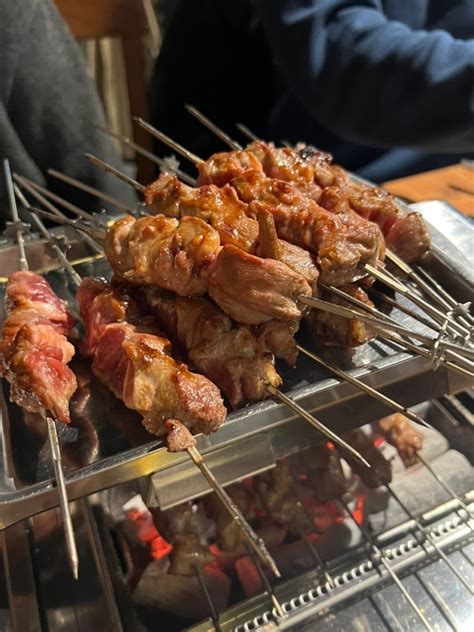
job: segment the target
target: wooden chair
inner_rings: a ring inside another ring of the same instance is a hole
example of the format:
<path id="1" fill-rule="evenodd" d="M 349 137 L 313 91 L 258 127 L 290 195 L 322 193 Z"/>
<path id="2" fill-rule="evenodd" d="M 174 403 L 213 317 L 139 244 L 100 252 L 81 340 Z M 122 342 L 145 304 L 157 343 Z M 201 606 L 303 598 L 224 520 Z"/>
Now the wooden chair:
<path id="1" fill-rule="evenodd" d="M 143 38 L 148 31 L 148 22 L 142 0 L 53 0 L 75 38 L 79 40 L 100 39 L 106 37 L 120 38 L 122 43 L 124 58 L 130 109 L 131 115 L 148 119 L 147 91 L 145 81 Z M 148 159 L 136 154 L 137 179 L 147 185 L 154 177 L 155 169 Z M 134 141 L 149 150 L 153 150 L 150 135 L 135 124 L 134 128 Z"/>

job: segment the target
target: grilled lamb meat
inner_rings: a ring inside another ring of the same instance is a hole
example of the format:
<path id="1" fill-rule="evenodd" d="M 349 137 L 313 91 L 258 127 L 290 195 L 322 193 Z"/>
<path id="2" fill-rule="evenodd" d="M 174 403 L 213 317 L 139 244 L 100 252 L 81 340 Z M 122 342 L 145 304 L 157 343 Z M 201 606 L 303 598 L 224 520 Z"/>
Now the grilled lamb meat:
<path id="1" fill-rule="evenodd" d="M 417 461 L 417 453 L 421 450 L 423 443 L 423 436 L 415 427 L 408 418 L 399 413 L 396 413 L 381 419 L 375 424 L 375 429 L 391 444 L 396 448 L 406 467 L 414 465 Z"/>
<path id="2" fill-rule="evenodd" d="M 132 284 L 154 284 L 182 295 L 203 295 L 207 289 L 207 273 L 212 263 L 214 263 L 221 248 L 218 233 L 204 221 L 198 218 L 186 217 L 179 221 L 175 219 L 162 216 L 147 217 L 136 220 L 130 216 L 126 216 L 116 222 L 108 232 L 105 245 L 105 252 L 115 274 L 120 278 Z"/>
<path id="3" fill-rule="evenodd" d="M 227 184 L 235 177 L 250 170 L 262 171 L 262 165 L 256 156 L 251 151 L 232 151 L 213 154 L 208 160 L 198 165 L 199 174 L 198 181 L 198 185 L 214 184 L 219 187 L 223 187 Z"/>
<path id="4" fill-rule="evenodd" d="M 85 279 L 79 289 L 77 297 L 82 315 L 87 326 L 97 328 L 94 333 L 89 332 L 88 339 L 95 341 L 95 345 L 89 352 L 93 359 L 92 368 L 95 374 L 128 408 L 138 411 L 143 417 L 143 423 L 148 431 L 159 436 L 167 434 L 166 420 L 178 418 L 190 431 L 208 434 L 217 430 L 227 415 L 218 388 L 205 377 L 190 372 L 186 365 L 175 360 L 171 355 L 171 346 L 169 340 L 159 335 L 147 325 L 125 322 L 113 322 L 101 316 L 101 310 L 112 313 L 112 309 L 105 309 L 105 300 L 98 300 L 99 288 L 111 302 L 121 301 L 121 289 L 109 287 L 104 281 Z"/>
<path id="5" fill-rule="evenodd" d="M 286 241 L 279 239 L 273 215 L 267 211 L 263 211 L 258 214 L 259 236 L 259 243 L 258 254 L 263 257 L 278 260 L 283 262 L 294 271 L 304 277 L 312 288 L 315 287 L 319 276 L 319 272 L 314 255 L 305 250 Z"/>
<path id="6" fill-rule="evenodd" d="M 383 238 L 377 226 L 349 212 L 341 217 L 324 209 L 313 200 L 304 196 L 290 183 L 269 178 L 260 172 L 249 171 L 231 181 L 240 199 L 249 204 L 249 212 L 257 217 L 264 212 L 270 213 L 275 221 L 278 237 L 309 251 L 315 255 L 320 271 L 320 280 L 328 284 L 339 285 L 349 283 L 366 275 L 357 267 L 364 262 L 377 266 L 378 260 L 383 259 L 384 249 Z"/>
<path id="7" fill-rule="evenodd" d="M 385 458 L 379 450 L 375 447 L 373 443 L 361 429 L 357 429 L 343 434 L 342 437 L 366 459 L 372 467 L 369 469 L 360 464 L 350 456 L 345 453 L 344 458 L 349 464 L 354 473 L 358 475 L 366 486 L 370 488 L 375 488 L 382 484 L 387 484 L 391 482 L 392 478 L 392 472 L 390 463 Z"/>
<path id="8" fill-rule="evenodd" d="M 181 296 L 201 295 L 208 291 L 221 308 L 235 320 L 243 324 L 258 324 L 277 318 L 283 320 L 293 320 L 301 318 L 304 308 L 300 303 L 300 296 L 310 296 L 312 291 L 306 279 L 292 270 L 283 262 L 257 257 L 231 245 L 221 246 L 218 234 L 212 227 L 199 218 L 188 217 L 178 220 L 161 216 L 141 218 L 137 220 L 129 216 L 117 221 L 108 232 L 106 240 L 106 254 L 118 279 L 137 285 L 150 284 L 175 292 Z"/>
<path id="9" fill-rule="evenodd" d="M 294 337 L 299 328 L 299 321 L 289 321 L 285 322 L 278 320 L 272 320 L 255 327 L 254 331 L 256 336 L 258 347 L 261 353 L 272 353 L 276 358 L 284 360 L 290 367 L 294 368 L 296 364 L 298 353 L 296 342 Z"/>
<path id="10" fill-rule="evenodd" d="M 225 246 L 221 251 L 212 269 L 209 279 L 209 295 L 232 319 L 242 324 L 257 325 L 273 319 L 288 321 L 299 320 L 307 309 L 301 304 L 300 297 L 311 296 L 312 290 L 305 278 L 292 270 L 284 263 L 271 259 L 262 259 L 244 252 L 232 246 Z"/>
<path id="11" fill-rule="evenodd" d="M 256 221 L 247 215 L 247 205 L 239 200 L 234 189 L 228 185 L 222 188 L 212 185 L 207 185 L 195 188 L 182 183 L 176 176 L 162 173 L 159 178 L 146 188 L 145 198 L 147 205 L 153 213 L 159 214 L 178 219 L 188 216 L 201 219 L 208 223 L 218 232 L 222 245 L 230 244 L 238 247 L 248 252 L 255 252 L 257 244 L 259 229 Z"/>
<path id="12" fill-rule="evenodd" d="M 251 143 L 247 146 L 246 151 L 253 153 L 261 165 L 264 173 L 269 178 L 286 182 L 291 182 L 295 189 L 301 194 L 317 202 L 321 193 L 321 188 L 315 180 L 314 173 L 314 169 L 311 163 L 303 159 L 293 149 L 286 147 L 280 148 L 276 148 L 273 144 L 260 141 L 256 141 Z"/>
<path id="13" fill-rule="evenodd" d="M 341 497 L 347 490 L 347 485 L 342 468 L 339 454 L 337 450 L 326 446 L 313 446 L 291 457 L 290 458 L 291 467 L 298 473 L 302 472 L 307 475 L 315 496 L 320 502 L 327 502 Z"/>
<path id="14" fill-rule="evenodd" d="M 178 452 L 186 450 L 195 446 L 196 444 L 196 440 L 185 426 L 177 420 L 172 419 L 168 419 L 165 423 L 167 430 L 167 446 L 169 452 Z"/>
<path id="15" fill-rule="evenodd" d="M 348 175 L 342 168 L 336 165 L 332 164 L 333 156 L 328 153 L 302 143 L 298 143 L 295 147 L 294 150 L 302 160 L 311 165 L 313 169 L 313 181 L 323 188 L 348 181 Z"/>
<path id="16" fill-rule="evenodd" d="M 430 237 L 421 215 L 416 212 L 406 213 L 401 210 L 393 197 L 388 193 L 378 188 L 350 181 L 348 175 L 341 167 L 332 164 L 332 156 L 301 143 L 294 148 L 276 148 L 272 145 L 258 141 L 250 144 L 245 151 L 253 152 L 263 167 L 264 173 L 270 177 L 293 183 L 303 195 L 318 202 L 320 206 L 337 213 L 346 214 L 352 210 L 362 217 L 377 224 L 382 231 L 385 238 L 386 245 L 405 261 L 410 262 L 420 258 L 430 249 Z M 314 190 L 305 190 L 309 183 L 315 183 L 319 187 Z"/>
<path id="17" fill-rule="evenodd" d="M 187 298 L 177 297 L 153 288 L 148 288 L 144 290 L 147 301 L 156 317 L 173 341 L 178 342 L 185 351 L 189 362 L 210 379 L 222 390 L 233 407 L 238 407 L 247 402 L 260 401 L 268 397 L 267 386 L 270 384 L 277 387 L 281 384 L 281 379 L 275 369 L 271 355 L 266 350 L 262 353 L 260 338 L 256 338 L 249 327 L 235 325 L 228 316 L 210 301 L 201 297 Z M 288 328 L 286 323 L 281 323 L 282 326 Z"/>
<path id="18" fill-rule="evenodd" d="M 323 311 L 324 310 L 312 309 L 305 318 L 316 344 L 326 346 L 357 347 L 367 342 L 373 338 L 375 334 L 371 332 L 369 327 L 362 322 L 356 319 L 352 320 Z M 343 287 L 339 289 L 370 306 L 373 306 L 365 291 L 354 283 Z M 321 299 L 341 306 L 350 307 L 348 302 L 330 292 L 322 291 L 320 295 Z"/>
<path id="19" fill-rule="evenodd" d="M 206 221 L 217 231 L 223 245 L 234 245 L 252 254 L 258 254 L 284 261 L 299 273 L 301 268 L 306 272 L 310 271 L 309 283 L 313 285 L 319 273 L 314 263 L 321 265 L 326 282 L 336 283 L 342 273 L 332 268 L 336 265 L 340 267 L 343 262 L 352 269 L 349 281 L 363 275 L 360 270 L 352 270 L 360 263 L 368 262 L 375 263 L 383 254 L 383 239 L 377 227 L 361 218 L 350 210 L 336 219 L 312 200 L 305 196 L 291 183 L 269 178 L 261 171 L 244 172 L 221 189 L 213 185 L 192 188 L 182 183 L 175 177 L 164 174 L 147 188 L 146 197 L 148 206 L 155 212 L 162 212 L 168 217 L 181 218 L 192 216 Z M 276 225 L 276 230 L 268 224 L 271 216 Z M 304 249 L 311 251 L 317 259 L 310 256 Z"/>
<path id="20" fill-rule="evenodd" d="M 319 275 L 318 270 L 311 254 L 299 247 L 279 239 L 271 215 L 267 213 L 265 217 L 256 219 L 249 216 L 248 205 L 238 199 L 235 189 L 228 185 L 222 188 L 212 185 L 206 185 L 196 188 L 188 186 L 169 174 L 161 174 L 157 180 L 147 187 L 146 194 L 147 205 L 155 213 L 161 213 L 168 217 L 180 219 L 189 216 L 196 217 L 208 223 L 218 232 L 222 245 L 233 245 L 249 253 L 282 261 L 292 269 L 306 278 L 313 286 Z"/>
<path id="21" fill-rule="evenodd" d="M 67 310 L 67 304 L 56 296 L 47 282 L 35 273 L 23 271 L 10 274 L 6 294 L 6 307 L 8 315 L 3 325 L 0 346 L 0 376 L 4 376 L 10 383 L 10 399 L 30 412 L 50 411 L 55 418 L 65 423 L 70 423 L 69 402 L 77 387 L 76 377 L 67 365 L 74 354 L 74 347 L 66 340 L 75 323 Z"/>
<path id="22" fill-rule="evenodd" d="M 311 520 L 305 511 L 302 504 L 298 499 L 293 488 L 294 483 L 288 463 L 284 461 L 280 461 L 277 467 L 273 468 L 268 474 L 259 476 L 255 481 L 256 487 L 262 506 L 276 522 L 288 526 L 289 531 L 295 535 L 305 534 L 314 531 L 314 526 Z"/>
<path id="23" fill-rule="evenodd" d="M 420 213 L 416 212 L 405 213 L 398 206 L 394 198 L 387 192 L 375 187 L 371 187 L 351 182 L 348 182 L 338 187 L 330 187 L 324 190 L 319 201 L 320 205 L 327 209 L 343 216 L 351 209 L 361 216 L 378 225 L 385 237 L 386 246 L 396 253 L 400 258 L 409 263 L 420 259 L 429 249 L 431 244 L 430 237 L 423 219 Z"/>

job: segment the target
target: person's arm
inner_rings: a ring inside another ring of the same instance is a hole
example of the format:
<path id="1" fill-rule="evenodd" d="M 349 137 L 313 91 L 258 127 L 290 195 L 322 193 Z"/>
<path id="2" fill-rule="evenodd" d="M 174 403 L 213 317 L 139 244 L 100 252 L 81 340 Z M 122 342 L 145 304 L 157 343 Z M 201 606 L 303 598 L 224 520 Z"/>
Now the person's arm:
<path id="1" fill-rule="evenodd" d="M 70 199 L 74 194 L 76 203 L 98 209 L 101 205 L 90 196 L 79 193 L 47 175 L 47 168 L 54 168 L 127 201 L 133 201 L 134 193 L 128 186 L 96 168 L 83 156 L 84 152 L 91 152 L 121 168 L 121 163 L 109 139 L 93 127 L 96 123 L 104 125 L 103 110 L 95 87 L 87 74 L 83 56 L 51 0 L 23 0 L 19 4 L 8 1 L 4 9 L 7 15 L 1 36 L 2 46 L 9 64 L 5 70 L 7 77 L 2 87 L 2 97 L 12 133 L 8 139 L 3 139 L 2 153 L 10 158 L 13 169 L 33 175 L 33 165 L 51 189 L 63 194 Z M 0 6 L 5 5 L 5 0 L 0 0 Z"/>
<path id="2" fill-rule="evenodd" d="M 342 0 L 255 0 L 277 62 L 284 70 L 291 88 L 319 121 L 338 134 L 357 143 L 379 147 L 404 146 L 446 152 L 472 151 L 474 147 L 474 40 L 457 40 L 444 31 L 416 31 L 399 22 L 389 21 L 383 13 L 380 1 L 372 0 L 349 2 Z"/>

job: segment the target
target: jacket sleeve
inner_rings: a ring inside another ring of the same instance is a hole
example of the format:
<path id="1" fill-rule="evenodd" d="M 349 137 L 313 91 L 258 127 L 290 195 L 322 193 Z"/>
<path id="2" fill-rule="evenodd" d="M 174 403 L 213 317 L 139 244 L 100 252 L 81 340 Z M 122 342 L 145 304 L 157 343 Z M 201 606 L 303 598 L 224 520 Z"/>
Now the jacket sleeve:
<path id="1" fill-rule="evenodd" d="M 319 122 L 343 137 L 357 143 L 381 147 L 404 146 L 439 152 L 468 152 L 474 149 L 474 40 L 458 40 L 442 30 L 427 31 L 413 30 L 402 23 L 388 20 L 383 12 L 380 0 L 370 0 L 350 2 L 343 0 L 255 0 L 277 63 L 282 67 L 291 88 Z"/>
<path id="2" fill-rule="evenodd" d="M 90 151 L 121 169 L 121 163 L 109 139 L 95 128 L 93 124 L 104 124 L 103 108 L 95 87 L 87 74 L 82 53 L 51 0 L 30 0 L 12 4 L 8 14 L 10 19 L 4 52 L 11 57 L 3 88 L 7 114 L 13 134 L 10 159 L 13 167 L 21 173 L 32 164 L 51 190 L 89 208 L 100 209 L 99 202 L 87 194 L 83 194 L 47 175 L 47 168 L 55 168 L 128 202 L 135 199 L 129 187 L 90 164 L 83 154 Z"/>

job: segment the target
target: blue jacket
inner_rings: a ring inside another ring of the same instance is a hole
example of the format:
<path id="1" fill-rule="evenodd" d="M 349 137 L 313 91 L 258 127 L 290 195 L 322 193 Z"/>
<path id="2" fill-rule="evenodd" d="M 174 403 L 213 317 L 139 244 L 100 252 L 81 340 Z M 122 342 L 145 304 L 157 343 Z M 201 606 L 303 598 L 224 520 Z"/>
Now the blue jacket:
<path id="1" fill-rule="evenodd" d="M 253 0 L 277 63 L 287 78 L 288 92 L 274 107 L 268 122 L 267 137 L 292 141 L 305 140 L 332 152 L 337 160 L 369 179 L 381 181 L 456 162 L 459 157 L 474 152 L 474 0 Z"/>

